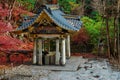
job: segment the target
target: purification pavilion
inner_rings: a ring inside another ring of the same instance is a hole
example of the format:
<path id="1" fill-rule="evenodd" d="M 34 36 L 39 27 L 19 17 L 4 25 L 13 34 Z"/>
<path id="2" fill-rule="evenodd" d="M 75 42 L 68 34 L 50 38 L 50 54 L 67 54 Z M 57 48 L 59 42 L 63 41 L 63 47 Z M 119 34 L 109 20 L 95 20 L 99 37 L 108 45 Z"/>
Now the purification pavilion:
<path id="1" fill-rule="evenodd" d="M 39 13 L 31 17 L 26 17 L 22 24 L 13 32 L 19 35 L 20 34 L 28 34 L 30 38 L 33 38 L 34 40 L 33 58 L 33 64 L 43 65 L 45 64 L 50 65 L 48 64 L 59 65 L 65 65 L 66 63 L 66 58 L 70 58 L 71 54 L 70 49 L 70 36 L 71 32 L 72 34 L 80 29 L 82 24 L 80 20 L 80 17 L 75 15 L 68 15 L 63 12 L 59 9 L 59 6 L 55 3 L 56 4 L 52 4 L 42 5 L 39 10 Z M 44 55 L 45 48 L 44 45 L 44 40 L 47 40 L 45 39 L 54 40 L 55 44 L 55 48 L 56 47 L 54 52 L 50 52 L 50 50 L 49 49 L 48 54 Z M 53 0 L 54 3 L 55 0 Z"/>

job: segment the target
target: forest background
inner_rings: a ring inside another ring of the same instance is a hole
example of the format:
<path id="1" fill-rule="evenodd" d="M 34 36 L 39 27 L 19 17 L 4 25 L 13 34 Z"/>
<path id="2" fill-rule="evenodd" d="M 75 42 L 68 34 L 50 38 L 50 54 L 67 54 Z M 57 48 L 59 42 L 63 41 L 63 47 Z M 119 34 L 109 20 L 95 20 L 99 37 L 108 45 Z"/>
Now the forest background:
<path id="1" fill-rule="evenodd" d="M 120 62 L 120 0 L 59 0 L 58 3 L 60 5 L 60 9 L 66 13 L 66 14 L 79 15 L 80 17 L 81 22 L 82 20 L 83 25 L 80 30 L 80 31 L 72 35 L 71 42 L 72 53 L 90 53 L 102 56 L 105 56 L 111 60 L 111 62 L 115 64 L 119 64 Z M 15 30 L 23 21 L 24 18 L 26 18 L 26 16 L 32 16 L 36 14 L 40 6 L 42 0 L 1 0 L 0 3 L 0 53 L 1 55 L 5 54 L 8 57 L 10 57 L 11 51 L 26 50 L 28 51 L 33 49 L 33 46 L 32 39 L 28 39 L 28 37 L 24 35 L 19 35 L 11 34 L 11 31 Z"/>

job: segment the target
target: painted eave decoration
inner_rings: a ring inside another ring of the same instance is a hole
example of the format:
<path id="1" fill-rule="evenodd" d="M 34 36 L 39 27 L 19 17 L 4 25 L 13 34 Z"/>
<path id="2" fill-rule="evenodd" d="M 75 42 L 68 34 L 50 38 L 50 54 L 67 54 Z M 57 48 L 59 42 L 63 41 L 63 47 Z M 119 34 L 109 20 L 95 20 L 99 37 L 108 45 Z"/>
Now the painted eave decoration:
<path id="1" fill-rule="evenodd" d="M 60 10 L 58 5 L 45 5 L 45 6 L 39 9 L 39 13 L 32 17 L 26 17 L 22 24 L 14 31 L 12 32 L 18 33 L 16 32 L 21 33 L 23 30 L 24 32 L 28 29 L 30 28 L 28 27 L 35 27 L 36 19 L 37 21 L 43 12 L 46 14 L 47 14 L 47 15 L 56 25 L 65 30 L 72 31 L 79 31 L 82 25 L 82 22 L 80 21 L 80 17 L 75 15 L 68 15 L 64 13 Z"/>

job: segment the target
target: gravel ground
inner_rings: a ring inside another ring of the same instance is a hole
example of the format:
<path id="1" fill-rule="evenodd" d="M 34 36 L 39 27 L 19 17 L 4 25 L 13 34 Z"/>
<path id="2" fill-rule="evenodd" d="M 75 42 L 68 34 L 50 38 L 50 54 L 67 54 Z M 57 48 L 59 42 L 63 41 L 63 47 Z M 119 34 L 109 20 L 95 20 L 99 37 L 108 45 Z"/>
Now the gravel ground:
<path id="1" fill-rule="evenodd" d="M 86 62 L 83 63 L 79 65 L 78 69 L 75 71 L 57 71 L 45 70 L 37 69 L 39 70 L 34 70 L 33 67 L 25 65 L 23 65 L 13 68 L 10 72 L 9 70 L 5 72 L 7 73 L 5 74 L 12 74 L 14 75 L 10 75 L 8 78 L 8 80 L 120 80 L 120 72 L 118 71 L 113 71 L 111 68 L 111 67 L 106 59 L 98 59 L 100 60 L 94 59 L 92 59 L 88 60 L 87 58 Z"/>

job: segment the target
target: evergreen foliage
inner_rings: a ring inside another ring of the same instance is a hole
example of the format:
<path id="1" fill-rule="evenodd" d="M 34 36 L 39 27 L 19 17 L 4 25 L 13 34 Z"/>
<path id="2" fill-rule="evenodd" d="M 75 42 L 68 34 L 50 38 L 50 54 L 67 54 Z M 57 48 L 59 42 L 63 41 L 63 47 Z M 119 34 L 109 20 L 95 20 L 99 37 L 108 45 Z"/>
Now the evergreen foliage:
<path id="1" fill-rule="evenodd" d="M 75 2 L 77 1 L 75 0 L 59 0 L 59 4 L 62 10 L 67 13 L 71 13 L 70 12 L 72 8 L 70 4 L 70 2 L 76 3 Z"/>

